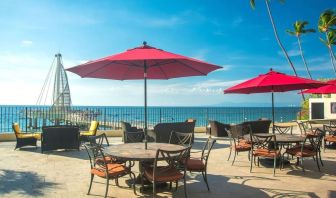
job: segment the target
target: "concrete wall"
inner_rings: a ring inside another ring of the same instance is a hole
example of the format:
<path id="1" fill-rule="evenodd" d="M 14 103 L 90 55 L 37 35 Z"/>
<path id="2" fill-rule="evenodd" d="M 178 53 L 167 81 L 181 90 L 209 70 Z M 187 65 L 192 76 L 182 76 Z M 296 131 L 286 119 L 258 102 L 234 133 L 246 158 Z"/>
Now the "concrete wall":
<path id="1" fill-rule="evenodd" d="M 336 103 L 336 94 L 332 94 L 330 98 L 325 98 L 327 97 L 322 96 L 322 98 L 310 98 L 309 101 L 309 119 L 311 119 L 312 115 L 311 103 L 324 103 L 324 119 L 336 119 L 336 113 L 332 114 L 331 111 L 331 104 L 332 102 Z"/>

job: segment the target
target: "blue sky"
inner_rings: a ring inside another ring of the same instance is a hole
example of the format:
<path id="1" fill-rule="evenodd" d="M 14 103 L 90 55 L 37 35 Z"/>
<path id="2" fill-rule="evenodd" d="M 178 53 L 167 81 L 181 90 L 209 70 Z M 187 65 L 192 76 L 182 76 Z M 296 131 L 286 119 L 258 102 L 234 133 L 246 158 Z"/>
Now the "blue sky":
<path id="1" fill-rule="evenodd" d="M 238 95 L 223 95 L 223 89 L 262 73 L 266 73 L 270 68 L 290 74 L 292 72 L 275 40 L 263 0 L 256 0 L 256 9 L 252 10 L 249 5 L 249 1 L 217 1 L 187 0 L 183 1 L 175 0 L 166 1 L 160 0 L 132 0 L 95 1 L 75 0 L 71 1 L 61 0 L 56 1 L 28 0 L 24 1 L 2 0 L 0 4 L 0 71 L 0 82 L 2 90 L 0 104 L 35 104 L 54 56 L 58 51 L 62 52 L 65 69 L 74 66 L 88 60 L 92 60 L 120 52 L 139 45 L 145 40 L 151 45 L 172 52 L 192 57 L 223 66 L 222 70 L 214 72 L 205 77 L 195 77 L 167 80 L 150 80 L 148 85 L 149 105 L 182 106 L 206 106 L 219 105 L 230 106 L 269 105 L 270 94 Z M 143 81 L 119 81 L 96 79 L 82 79 L 73 73 L 68 73 L 73 105 L 143 105 Z M 273 0 L 271 6 L 280 37 L 289 53 L 300 76 L 307 77 L 299 55 L 296 38 L 286 34 L 285 30 L 292 27 L 295 20 L 306 20 L 310 22 L 310 27 L 316 28 L 317 21 L 321 12 L 329 8 L 336 8 L 336 2 L 332 0 L 305 0 L 287 1 L 283 4 Z M 320 33 L 303 36 L 303 48 L 314 79 L 334 77 L 326 47 L 318 40 Z M 299 104 L 301 97 L 295 92 L 276 94 L 277 105 Z"/>

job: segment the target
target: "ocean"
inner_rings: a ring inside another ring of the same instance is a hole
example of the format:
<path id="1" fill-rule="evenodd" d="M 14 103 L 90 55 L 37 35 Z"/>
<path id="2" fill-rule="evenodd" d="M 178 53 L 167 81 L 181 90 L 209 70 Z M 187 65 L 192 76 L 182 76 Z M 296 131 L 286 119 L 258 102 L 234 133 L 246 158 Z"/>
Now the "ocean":
<path id="1" fill-rule="evenodd" d="M 12 132 L 11 124 L 18 121 L 23 131 L 41 131 L 41 127 L 47 125 L 54 125 L 56 119 L 60 120 L 61 124 L 74 124 L 78 125 L 83 129 L 88 128 L 88 123 L 92 120 L 98 120 L 101 124 L 99 130 L 117 129 L 120 128 L 120 121 L 124 121 L 129 122 L 133 125 L 140 127 L 144 127 L 144 110 L 142 106 L 73 106 L 65 111 L 50 111 L 50 106 L 34 106 L 12 105 L 0 105 L 0 133 Z M 208 120 L 216 120 L 223 123 L 234 124 L 246 121 L 256 120 L 260 118 L 267 118 L 271 119 L 272 116 L 270 107 L 148 107 L 148 126 L 152 127 L 161 122 L 180 122 L 190 118 L 196 119 L 196 126 L 208 126 Z M 275 122 L 285 122 L 297 119 L 300 107 L 275 107 Z"/>

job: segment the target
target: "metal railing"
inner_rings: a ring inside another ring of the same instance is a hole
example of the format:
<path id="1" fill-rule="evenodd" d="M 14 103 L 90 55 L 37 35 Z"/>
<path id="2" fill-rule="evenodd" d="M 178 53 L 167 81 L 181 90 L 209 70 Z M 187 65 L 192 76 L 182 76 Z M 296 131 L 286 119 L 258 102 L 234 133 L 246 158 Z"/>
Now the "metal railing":
<path id="1" fill-rule="evenodd" d="M 139 127 L 145 126 L 143 121 L 144 113 L 143 107 L 101 107 L 79 106 L 74 106 L 69 109 L 51 109 L 50 106 L 0 106 L 0 133 L 13 131 L 11 127 L 13 122 L 18 122 L 23 131 L 41 131 L 42 126 L 61 124 L 68 124 L 77 125 L 86 130 L 92 120 L 98 120 L 100 124 L 99 130 L 109 130 L 120 129 L 120 121 L 124 121 L 129 122 L 133 125 Z M 148 123 L 149 127 L 154 127 L 157 123 L 166 122 L 182 122 L 189 118 L 196 119 L 196 126 L 208 126 L 208 120 L 216 120 L 225 123 L 239 123 L 245 121 L 256 120 L 260 118 L 271 118 L 271 108 L 263 107 L 148 107 Z M 296 107 L 279 107 L 275 109 L 276 113 L 275 122 L 285 122 L 297 119 L 300 108 Z"/>

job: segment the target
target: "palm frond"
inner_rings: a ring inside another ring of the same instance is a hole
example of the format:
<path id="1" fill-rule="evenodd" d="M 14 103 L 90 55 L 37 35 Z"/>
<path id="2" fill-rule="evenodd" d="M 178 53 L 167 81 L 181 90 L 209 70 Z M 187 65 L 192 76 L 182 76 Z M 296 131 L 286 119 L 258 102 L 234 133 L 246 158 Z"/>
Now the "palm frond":
<path id="1" fill-rule="evenodd" d="M 328 47 L 328 43 L 320 37 L 319 36 L 320 41 Z"/>
<path id="2" fill-rule="evenodd" d="M 250 5 L 252 9 L 255 9 L 255 0 L 250 0 Z"/>
<path id="3" fill-rule="evenodd" d="M 288 29 L 285 31 L 290 35 L 296 35 L 296 32 L 292 31 Z"/>

